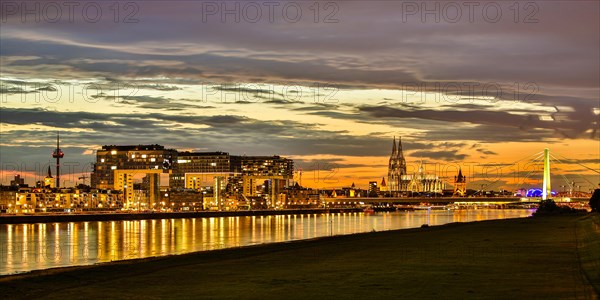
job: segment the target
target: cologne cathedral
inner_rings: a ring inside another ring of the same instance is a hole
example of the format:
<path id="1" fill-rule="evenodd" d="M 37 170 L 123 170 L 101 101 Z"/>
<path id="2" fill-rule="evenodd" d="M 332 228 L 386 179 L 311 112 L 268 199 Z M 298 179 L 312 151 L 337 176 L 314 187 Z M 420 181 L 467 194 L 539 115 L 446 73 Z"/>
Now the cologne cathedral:
<path id="1" fill-rule="evenodd" d="M 388 170 L 388 175 L 387 190 L 393 194 L 398 194 L 402 192 L 432 192 L 441 193 L 445 187 L 445 183 L 435 174 L 425 174 L 422 161 L 417 172 L 408 175 L 406 162 L 403 153 L 401 139 L 400 137 L 397 144 L 394 136 L 392 151 L 389 161 Z"/>
<path id="2" fill-rule="evenodd" d="M 396 141 L 394 136 L 392 151 L 389 161 L 388 172 L 388 181 L 387 185 L 390 192 L 397 192 L 403 190 L 401 189 L 402 179 L 403 175 L 406 175 L 406 162 L 403 153 L 402 149 L 401 138 L 399 138 L 398 145 L 396 145 Z"/>

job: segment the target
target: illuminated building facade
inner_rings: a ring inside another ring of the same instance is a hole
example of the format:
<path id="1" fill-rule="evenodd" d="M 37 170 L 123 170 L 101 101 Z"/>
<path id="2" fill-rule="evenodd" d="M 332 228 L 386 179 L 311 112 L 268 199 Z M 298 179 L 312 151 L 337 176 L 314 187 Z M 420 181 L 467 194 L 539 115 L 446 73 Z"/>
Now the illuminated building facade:
<path id="1" fill-rule="evenodd" d="M 454 177 L 454 187 L 453 196 L 465 196 L 467 191 L 466 188 L 467 183 L 466 176 L 463 176 L 462 171 L 462 169 L 459 169 L 459 171 L 458 175 Z"/>
<path id="2" fill-rule="evenodd" d="M 386 182 L 385 177 L 382 177 L 382 179 L 381 183 L 379 187 L 380 192 L 386 192 L 388 191 L 388 187 Z"/>
<path id="3" fill-rule="evenodd" d="M 240 158 L 242 175 L 251 176 L 280 176 L 291 179 L 293 176 L 293 160 L 277 156 L 241 156 Z"/>
<path id="4" fill-rule="evenodd" d="M 176 189 L 180 188 L 193 189 L 197 190 L 214 184 L 214 179 L 218 177 L 221 178 L 226 182 L 228 187 L 227 192 L 233 193 L 240 192 L 247 196 L 255 196 L 257 192 L 257 186 L 261 186 L 265 180 L 275 179 L 287 182 L 293 178 L 293 160 L 276 156 L 241 156 L 231 155 L 225 152 L 179 152 L 173 168 L 173 172 L 170 176 L 170 187 Z"/>
<path id="5" fill-rule="evenodd" d="M 177 156 L 177 151 L 173 149 L 166 149 L 160 145 L 148 145 L 124 146 L 108 145 L 97 151 L 96 163 L 94 165 L 94 170 L 91 176 L 91 183 L 93 188 L 104 189 L 113 189 L 124 192 L 124 208 L 138 207 L 140 202 L 136 200 L 134 186 L 134 177 L 138 175 L 145 176 L 148 187 L 148 195 L 150 207 L 155 206 L 159 199 L 160 177 L 160 173 L 169 173 L 172 167 L 173 162 Z"/>
<path id="6" fill-rule="evenodd" d="M 49 188 L 54 188 L 56 187 L 56 183 L 55 179 L 52 175 L 50 166 L 49 165 L 47 175 L 44 179 L 44 181 L 43 186 Z"/>
<path id="7" fill-rule="evenodd" d="M 275 207 L 279 206 L 283 204 L 279 196 L 284 189 L 290 186 L 290 182 L 293 178 L 294 167 L 293 160 L 277 156 L 241 156 L 242 190 L 242 195 L 247 196 L 255 196 L 268 195 L 269 200 L 269 205 Z"/>
<path id="8" fill-rule="evenodd" d="M 377 182 L 378 181 L 370 181 L 369 183 L 368 196 L 371 197 L 377 197 L 380 192 L 380 187 Z"/>
<path id="9" fill-rule="evenodd" d="M 104 146 L 98 152 L 92 175 L 92 187 L 103 189 L 114 189 L 124 192 L 124 208 L 138 207 L 141 198 L 148 199 L 148 207 L 155 207 L 158 200 L 159 179 L 161 173 L 169 173 L 169 188 L 174 191 L 194 190 L 203 194 L 204 199 L 213 199 L 212 203 L 203 203 L 206 206 L 222 208 L 223 203 L 227 202 L 227 196 L 261 196 L 271 200 L 267 200 L 271 205 L 276 205 L 282 191 L 288 186 L 293 178 L 293 160 L 277 156 L 237 156 L 224 152 L 181 152 L 158 145 L 118 146 Z M 143 183 L 148 196 L 144 193 L 134 193 L 134 176 L 139 174 L 145 175 Z"/>
<path id="10" fill-rule="evenodd" d="M 170 181 L 170 187 L 174 189 L 193 189 L 203 193 L 208 192 L 211 196 L 206 195 L 204 203 L 205 209 L 210 209 L 214 208 L 221 209 L 228 203 L 227 195 L 235 197 L 239 195 L 243 197 L 266 197 L 268 205 L 276 207 L 282 203 L 280 194 L 289 186 L 290 181 L 293 177 L 293 160 L 277 156 L 238 156 L 223 152 L 180 152 L 174 166 Z"/>
<path id="11" fill-rule="evenodd" d="M 403 191 L 415 193 L 415 192 L 422 193 L 428 193 L 433 192 L 438 193 L 442 193 L 446 186 L 444 181 L 443 181 L 435 174 L 428 174 L 424 173 L 422 165 L 417 173 L 407 175 L 403 175 L 401 179 L 401 187 Z"/>
<path id="12" fill-rule="evenodd" d="M 233 156 L 225 152 L 179 152 L 177 158 L 174 162 L 173 166 L 173 170 L 169 177 L 170 181 L 170 187 L 176 189 L 186 188 L 199 190 L 203 187 L 212 185 L 215 176 L 228 178 L 240 174 L 241 164 L 239 156 Z"/>
<path id="13" fill-rule="evenodd" d="M 418 171 L 413 174 L 407 174 L 406 168 L 406 164 L 400 138 L 397 145 L 394 136 L 392 152 L 389 160 L 387 190 L 393 195 L 397 195 L 401 193 L 412 192 L 432 192 L 441 193 L 445 187 L 445 183 L 435 174 L 427 174 L 424 172 L 423 163 L 421 163 Z"/>
<path id="14" fill-rule="evenodd" d="M 11 202 L 4 206 L 9 212 L 16 213 L 24 213 L 43 212 L 73 210 L 96 209 L 117 209 L 122 207 L 123 199 L 124 195 L 118 191 L 104 190 L 92 190 L 88 192 L 76 189 L 62 189 L 52 190 L 41 188 L 22 188 L 17 191 L 13 192 Z"/>
<path id="15" fill-rule="evenodd" d="M 112 189 L 115 184 L 115 170 L 126 170 L 130 171 L 139 170 L 161 170 L 166 173 L 171 169 L 171 165 L 177 156 L 177 151 L 173 149 L 166 149 L 160 145 L 148 145 L 126 146 L 107 145 L 103 146 L 101 150 L 97 150 L 93 173 L 91 175 L 91 184 L 93 188 L 104 189 Z"/>

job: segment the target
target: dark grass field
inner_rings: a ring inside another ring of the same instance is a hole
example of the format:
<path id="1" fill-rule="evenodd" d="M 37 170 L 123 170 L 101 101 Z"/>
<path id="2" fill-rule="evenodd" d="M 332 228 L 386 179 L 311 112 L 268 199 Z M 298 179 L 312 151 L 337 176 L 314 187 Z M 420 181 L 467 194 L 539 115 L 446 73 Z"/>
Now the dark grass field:
<path id="1" fill-rule="evenodd" d="M 597 299 L 600 286 L 600 214 L 553 216 L 454 224 L 428 228 L 360 234 L 286 243 L 274 244 L 175 256 L 111 263 L 93 266 L 56 269 L 0 278 L 0 298 L 54 299 L 89 298 L 155 299 L 170 298 L 188 299 L 203 298 L 284 299 L 362 299 L 367 298 L 388 299 L 490 299 Z"/>

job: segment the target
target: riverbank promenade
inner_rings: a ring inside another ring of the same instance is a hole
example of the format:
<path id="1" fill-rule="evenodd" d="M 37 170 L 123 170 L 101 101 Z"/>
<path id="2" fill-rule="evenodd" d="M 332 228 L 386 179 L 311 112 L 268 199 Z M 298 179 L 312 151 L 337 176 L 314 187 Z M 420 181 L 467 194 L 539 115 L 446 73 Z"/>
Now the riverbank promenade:
<path id="1" fill-rule="evenodd" d="M 48 270 L 0 278 L 0 299 L 69 299 L 73 298 L 150 299 L 178 298 L 182 299 L 205 298 L 274 299 L 476 299 L 487 298 L 514 299 L 597 299 L 600 286 L 600 214 L 549 216 L 452 224 L 414 229 L 339 236 L 303 241 L 255 246 L 166 257 L 108 263 L 100 265 Z"/>
<path id="2" fill-rule="evenodd" d="M 169 212 L 108 212 L 100 213 L 96 212 L 52 214 L 30 214 L 0 215 L 0 224 L 25 224 L 42 223 L 65 222 L 107 221 L 144 220 L 171 219 L 194 218 L 210 218 L 227 217 L 260 216 L 307 214 L 336 213 L 363 212 L 362 208 L 308 208 L 306 209 L 259 210 L 218 211 Z"/>

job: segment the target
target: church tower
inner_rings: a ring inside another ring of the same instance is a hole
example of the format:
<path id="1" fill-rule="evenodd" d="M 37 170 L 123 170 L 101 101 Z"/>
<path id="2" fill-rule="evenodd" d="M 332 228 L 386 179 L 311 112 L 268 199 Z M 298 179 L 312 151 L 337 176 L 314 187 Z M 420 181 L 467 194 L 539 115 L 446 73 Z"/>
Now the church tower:
<path id="1" fill-rule="evenodd" d="M 387 184 L 385 178 L 386 177 L 382 177 L 382 180 L 380 184 L 380 191 L 383 192 L 387 192 L 388 190 Z"/>
<path id="2" fill-rule="evenodd" d="M 47 176 L 44 179 L 44 187 L 49 188 L 55 188 L 56 186 L 56 181 L 54 177 L 52 175 L 50 166 L 48 166 Z"/>
<path id="3" fill-rule="evenodd" d="M 466 178 L 467 177 L 463 176 L 461 168 L 459 168 L 459 171 L 458 176 L 455 176 L 454 181 L 454 189 L 453 196 L 457 195 L 462 197 L 466 195 Z"/>
<path id="4" fill-rule="evenodd" d="M 388 170 L 388 181 L 387 183 L 389 192 L 397 192 L 402 190 L 402 176 L 406 174 L 406 162 L 403 153 L 401 141 L 401 138 L 399 138 L 398 145 L 396 145 L 396 141 L 394 136 L 392 151 L 389 161 Z"/>

